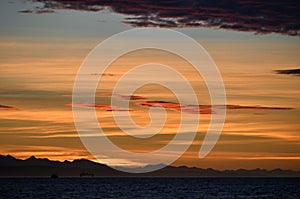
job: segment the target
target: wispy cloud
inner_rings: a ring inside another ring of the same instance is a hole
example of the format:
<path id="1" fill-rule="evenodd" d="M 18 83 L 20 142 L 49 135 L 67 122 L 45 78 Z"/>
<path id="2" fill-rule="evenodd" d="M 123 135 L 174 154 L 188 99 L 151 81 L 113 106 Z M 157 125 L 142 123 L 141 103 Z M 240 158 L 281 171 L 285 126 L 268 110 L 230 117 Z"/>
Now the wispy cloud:
<path id="1" fill-rule="evenodd" d="M 108 105 L 98 104 L 67 104 L 68 106 L 77 107 L 82 107 L 91 108 L 93 107 L 100 110 L 109 111 L 130 111 L 132 110 L 124 109 Z"/>
<path id="2" fill-rule="evenodd" d="M 122 95 L 118 94 L 120 95 L 114 95 L 117 97 L 124 100 L 132 100 L 130 101 L 139 100 L 145 100 L 146 98 L 141 96 L 135 95 Z"/>
<path id="3" fill-rule="evenodd" d="M 4 110 L 18 110 L 18 108 L 12 106 L 2 105 L 0 103 L 0 111 L 1 109 Z"/>
<path id="4" fill-rule="evenodd" d="M 300 158 L 300 157 L 293 153 L 270 153 L 244 152 L 243 153 L 237 152 L 215 152 L 205 158 L 207 159 L 211 159 L 215 158 L 220 159 L 224 158 L 225 159 L 244 160 L 299 160 Z"/>
<path id="5" fill-rule="evenodd" d="M 142 96 L 136 95 L 128 95 L 118 94 L 104 93 L 100 93 L 95 96 L 100 97 L 115 97 L 122 100 L 128 100 L 132 101 L 137 100 L 146 100 L 147 98 Z"/>
<path id="6" fill-rule="evenodd" d="M 299 76 L 300 74 L 300 69 L 289 69 L 285 70 L 275 70 L 275 73 L 280 74 L 295 75 Z"/>
<path id="7" fill-rule="evenodd" d="M 20 11 L 18 12 L 20 13 L 33 13 L 33 10 L 22 10 Z"/>
<path id="8" fill-rule="evenodd" d="M 213 113 L 212 109 L 212 105 L 195 105 L 183 104 L 172 102 L 167 101 L 147 100 L 147 98 L 143 96 L 137 95 L 127 95 L 115 94 L 113 95 L 109 93 L 102 93 L 95 96 L 100 97 L 115 97 L 119 99 L 120 100 L 128 100 L 135 103 L 136 105 L 144 107 L 162 107 L 171 110 L 188 113 L 193 114 L 211 114 Z M 256 106 L 234 105 L 214 105 L 215 108 L 218 108 L 232 110 L 291 110 L 294 108 L 288 107 L 280 107 Z M 95 105 L 91 104 L 76 104 L 72 106 L 89 107 L 94 107 L 101 110 L 112 111 L 127 111 L 126 109 L 123 109 L 106 105 L 96 104 Z M 264 114 L 262 113 L 254 113 L 257 114 Z M 130 110 L 128 111 L 133 111 L 134 110 Z"/>
<path id="9" fill-rule="evenodd" d="M 177 103 L 170 102 L 164 101 L 140 101 L 135 104 L 137 104 L 141 106 L 154 107 L 163 107 L 172 110 L 180 111 L 195 114 L 209 114 L 213 113 L 212 110 L 212 106 L 210 105 L 184 105 Z M 241 109 L 248 110 L 290 110 L 293 108 L 285 107 L 276 107 L 256 106 L 252 106 L 232 105 L 217 105 L 214 107 L 233 110 L 237 110 Z"/>
<path id="10" fill-rule="evenodd" d="M 23 13 L 28 14 L 32 13 L 39 14 L 48 14 L 55 13 L 55 11 L 51 9 L 46 9 L 42 8 L 42 9 L 27 10 L 20 10 L 19 13 Z"/>

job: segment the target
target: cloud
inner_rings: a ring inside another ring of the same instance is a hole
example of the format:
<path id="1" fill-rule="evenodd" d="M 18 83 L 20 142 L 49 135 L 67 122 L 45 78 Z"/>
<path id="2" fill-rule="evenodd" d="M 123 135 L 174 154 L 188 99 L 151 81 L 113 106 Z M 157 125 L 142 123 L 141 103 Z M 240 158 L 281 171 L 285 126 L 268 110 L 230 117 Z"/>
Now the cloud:
<path id="1" fill-rule="evenodd" d="M 89 75 L 102 76 L 114 76 L 114 74 L 110 73 L 92 73 Z"/>
<path id="2" fill-rule="evenodd" d="M 22 10 L 20 11 L 18 12 L 20 13 L 33 13 L 33 10 Z"/>
<path id="3" fill-rule="evenodd" d="M 114 95 L 120 99 L 124 100 L 128 100 L 132 101 L 137 100 L 145 100 L 146 98 L 141 96 L 135 95 L 123 95 L 117 94 L 119 95 Z"/>
<path id="4" fill-rule="evenodd" d="M 180 111 L 193 114 L 211 114 L 211 110 L 210 106 L 206 106 L 190 105 L 182 105 L 178 103 L 175 103 L 163 101 L 140 101 L 136 103 L 137 105 L 149 107 L 162 107 L 171 110 Z"/>
<path id="5" fill-rule="evenodd" d="M 275 70 L 275 73 L 280 74 L 295 75 L 300 76 L 300 69 L 289 69 L 287 70 Z"/>
<path id="6" fill-rule="evenodd" d="M 47 9 L 41 9 L 43 10 L 38 10 L 34 12 L 37 14 L 42 14 L 53 13 L 56 11 Z"/>
<path id="7" fill-rule="evenodd" d="M 182 104 L 171 102 L 165 101 L 149 100 L 145 97 L 137 95 L 128 95 L 114 94 L 114 95 L 107 93 L 103 93 L 101 94 L 97 94 L 98 97 L 115 97 L 121 100 L 128 100 L 132 102 L 135 101 L 135 104 L 139 106 L 148 107 L 162 107 L 171 110 L 193 114 L 211 114 L 213 113 L 211 105 L 194 105 Z M 232 105 L 215 105 L 216 108 L 222 108 L 230 110 L 242 110 L 240 109 L 247 110 L 292 110 L 292 108 L 288 107 L 276 107 L 258 106 L 254 106 Z M 79 106 L 91 107 L 95 106 L 95 107 L 103 110 L 112 111 L 127 111 L 124 109 L 120 109 L 113 107 L 105 105 L 81 105 Z M 265 114 L 263 113 L 253 113 L 256 114 Z M 132 111 L 134 110 L 129 110 Z"/>
<path id="8" fill-rule="evenodd" d="M 300 14 L 299 16 L 300 4 L 298 1 L 272 1 L 250 0 L 242 0 L 236 1 L 232 0 L 226 1 L 196 0 L 177 0 L 173 1 L 165 0 L 158 1 L 154 0 L 136 1 L 138 0 L 116 1 L 109 1 L 97 0 L 93 1 L 77 0 L 63 0 L 59 1 L 55 0 L 35 0 L 38 2 L 44 2 L 43 9 L 69 9 L 81 11 L 99 11 L 107 8 L 116 13 L 128 15 L 123 22 L 138 27 L 147 27 L 151 26 L 172 28 L 195 27 L 207 27 L 234 30 L 237 31 L 245 31 L 254 32 L 258 34 L 277 33 L 295 36 L 300 36 Z"/>
<path id="9" fill-rule="evenodd" d="M 140 101 L 135 103 L 137 104 L 137 105 L 149 107 L 163 107 L 170 110 L 180 111 L 193 114 L 212 114 L 212 106 L 210 105 L 184 105 L 177 103 L 162 101 Z M 232 105 L 218 105 L 215 107 L 220 108 L 225 108 L 231 110 L 241 110 L 239 109 L 248 110 L 290 110 L 293 108 L 283 107 L 274 107 L 256 106 L 252 106 Z"/>
<path id="10" fill-rule="evenodd" d="M 239 109 L 254 110 L 292 110 L 292 108 L 286 107 L 274 107 L 258 106 L 250 106 L 234 105 L 226 105 L 226 108 L 229 109 Z"/>
<path id="11" fill-rule="evenodd" d="M 23 13 L 28 14 L 32 13 L 39 14 L 48 14 L 55 13 L 55 11 L 51 9 L 37 9 L 33 10 L 23 10 L 19 11 L 19 13 Z"/>
<path id="12" fill-rule="evenodd" d="M 18 110 L 18 108 L 10 106 L 5 105 L 1 105 L 0 103 L 0 111 L 1 109 L 4 110 Z"/>
<path id="13" fill-rule="evenodd" d="M 132 101 L 137 100 L 144 100 L 148 98 L 146 98 L 141 96 L 135 95 L 126 95 L 118 94 L 104 93 L 100 93 L 95 96 L 100 97 L 112 97 L 112 96 L 122 100 L 128 100 Z"/>
<path id="14" fill-rule="evenodd" d="M 91 108 L 93 107 L 100 110 L 109 111 L 131 111 L 133 110 L 129 110 L 116 107 L 108 105 L 96 104 L 68 104 L 69 106 L 76 107 L 82 107 Z"/>

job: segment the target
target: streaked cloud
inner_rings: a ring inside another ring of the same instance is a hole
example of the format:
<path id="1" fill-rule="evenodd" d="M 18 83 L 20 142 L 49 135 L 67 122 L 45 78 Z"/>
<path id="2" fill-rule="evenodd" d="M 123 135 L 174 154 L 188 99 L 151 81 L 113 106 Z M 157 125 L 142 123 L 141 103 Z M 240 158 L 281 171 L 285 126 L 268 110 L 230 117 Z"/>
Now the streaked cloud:
<path id="1" fill-rule="evenodd" d="M 89 75 L 102 76 L 116 76 L 114 74 L 110 73 L 93 73 Z"/>
<path id="2" fill-rule="evenodd" d="M 12 106 L 2 105 L 0 103 L 0 111 L 1 109 L 4 110 L 18 110 L 18 108 Z"/>
<path id="3" fill-rule="evenodd" d="M 210 105 L 184 105 L 177 103 L 170 102 L 164 101 L 140 101 L 135 104 L 137 104 L 141 106 L 152 107 L 163 107 L 172 110 L 180 111 L 195 114 L 209 114 L 213 113 L 212 110 L 212 106 Z M 252 106 L 232 105 L 218 105 L 214 107 L 221 108 L 225 108 L 231 110 L 237 110 L 241 109 L 246 110 L 290 110 L 293 108 L 283 107 L 276 107 L 256 106 Z"/>
<path id="4" fill-rule="evenodd" d="M 97 94 L 98 97 L 115 97 L 121 100 L 128 100 L 132 102 L 135 101 L 134 103 L 137 105 L 145 107 L 162 107 L 171 110 L 180 111 L 192 114 L 212 114 L 212 105 L 197 105 L 181 104 L 167 101 L 147 100 L 147 98 L 139 95 L 128 95 L 114 94 L 114 95 L 107 93 L 100 93 L 102 94 Z M 246 110 L 291 110 L 294 108 L 288 107 L 279 107 L 271 106 L 273 107 L 263 106 L 254 106 L 234 105 L 216 105 L 213 107 L 218 108 L 222 108 L 230 110 L 241 110 L 239 109 Z M 93 105 L 80 105 L 76 104 L 78 105 L 72 105 L 75 106 L 96 107 L 96 108 L 108 111 L 126 111 L 126 110 L 115 107 L 104 105 L 97 104 Z M 261 113 L 254 113 L 257 114 L 263 114 Z M 132 111 L 134 110 L 129 110 Z"/>
<path id="5" fill-rule="evenodd" d="M 36 10 L 22 10 L 18 12 L 21 13 L 27 13 L 25 14 L 31 13 L 40 14 L 44 14 L 55 13 L 55 11 L 54 10 L 46 9 L 38 9 Z"/>
<path id="6" fill-rule="evenodd" d="M 289 69 L 285 70 L 275 70 L 276 73 L 279 74 L 296 75 L 299 76 L 300 74 L 300 69 Z"/>
<path id="7" fill-rule="evenodd" d="M 47 9 L 41 9 L 43 10 L 38 10 L 34 12 L 37 14 L 42 14 L 53 13 L 56 11 Z"/>
<path id="8" fill-rule="evenodd" d="M 247 152 L 243 152 L 242 154 L 239 152 L 215 152 L 210 156 L 206 157 L 206 159 L 221 158 L 227 159 L 242 160 L 299 160 L 300 158 L 300 157 L 293 153 L 269 153 Z"/>
<path id="9" fill-rule="evenodd" d="M 18 12 L 20 13 L 33 13 L 33 10 L 22 10 L 20 11 Z"/>
<path id="10" fill-rule="evenodd" d="M 77 107 L 82 107 L 91 108 L 93 107 L 100 110 L 109 111 L 132 111 L 130 110 L 124 109 L 108 105 L 98 104 L 68 104 L 68 106 Z"/>
<path id="11" fill-rule="evenodd" d="M 104 93 L 100 93 L 95 96 L 100 97 L 115 97 L 122 100 L 128 100 L 132 101 L 137 100 L 146 100 L 147 98 L 142 96 L 136 95 L 126 95 L 118 94 Z"/>
<path id="12" fill-rule="evenodd" d="M 146 98 L 141 96 L 135 95 L 114 95 L 117 97 L 124 100 L 132 100 L 130 101 L 139 100 L 145 100 Z"/>

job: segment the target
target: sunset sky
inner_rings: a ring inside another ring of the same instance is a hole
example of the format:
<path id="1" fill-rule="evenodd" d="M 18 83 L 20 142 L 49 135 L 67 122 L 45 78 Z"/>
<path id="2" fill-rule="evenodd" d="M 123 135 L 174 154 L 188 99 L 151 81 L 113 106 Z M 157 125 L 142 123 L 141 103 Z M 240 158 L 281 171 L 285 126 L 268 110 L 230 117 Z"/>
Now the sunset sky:
<path id="1" fill-rule="evenodd" d="M 92 49 L 102 41 L 114 34 L 137 27 L 150 27 L 170 28 L 190 36 L 205 48 L 217 65 L 223 78 L 227 96 L 227 110 L 226 121 L 220 139 L 211 152 L 203 159 L 198 159 L 198 153 L 209 123 L 211 112 L 200 109 L 201 121 L 193 145 L 173 165 L 177 166 L 181 165 L 219 169 L 257 168 L 272 169 L 276 168 L 300 170 L 300 71 L 287 74 L 289 69 L 300 69 L 300 31 L 299 16 L 296 5 L 288 4 L 261 5 L 255 1 L 245 1 L 244 7 L 235 4 L 235 9 L 240 9 L 234 17 L 229 17 L 230 5 L 223 5 L 223 9 L 213 4 L 199 6 L 199 13 L 195 9 L 195 1 L 177 1 L 176 5 L 165 3 L 153 5 L 147 0 L 142 5 L 133 0 L 122 4 L 114 1 L 85 4 L 81 1 L 60 1 L 64 3 L 49 1 L 0 0 L 0 154 L 9 155 L 23 159 L 33 155 L 40 158 L 48 158 L 54 160 L 72 160 L 80 158 L 95 159 L 82 144 L 74 125 L 72 111 L 72 90 L 77 71 L 85 58 Z M 112 111 L 121 111 L 110 105 L 110 97 L 121 99 L 129 96 L 111 96 L 113 86 L 124 73 L 135 66 L 152 62 L 161 63 L 171 66 L 185 75 L 197 92 L 200 105 L 209 105 L 210 101 L 207 89 L 200 75 L 195 75 L 194 69 L 183 59 L 170 53 L 158 50 L 141 50 L 126 54 L 113 63 L 105 73 L 97 90 L 96 97 L 98 119 L 107 136 L 117 145 L 126 150 L 135 152 L 156 150 L 167 144 L 173 138 L 179 123 L 181 111 L 176 106 L 177 100 L 169 90 L 157 85 L 146 85 L 135 92 L 137 98 L 130 101 L 131 116 L 136 123 L 143 126 L 149 123 L 148 109 L 157 101 L 164 101 L 163 105 L 166 109 L 168 118 L 166 124 L 160 133 L 150 138 L 139 139 L 127 136 L 117 127 L 112 116 Z M 141 166 L 137 163 L 109 158 L 98 161 L 105 164 L 123 166 Z M 139 81 L 145 77 L 137 73 L 135 81 Z M 283 8 L 279 17 L 276 12 L 278 7 Z M 199 14 L 206 8 L 206 18 Z M 250 16 L 258 20 L 247 20 Z M 166 76 L 172 82 L 172 77 Z M 190 114 L 200 114 L 192 111 Z"/>

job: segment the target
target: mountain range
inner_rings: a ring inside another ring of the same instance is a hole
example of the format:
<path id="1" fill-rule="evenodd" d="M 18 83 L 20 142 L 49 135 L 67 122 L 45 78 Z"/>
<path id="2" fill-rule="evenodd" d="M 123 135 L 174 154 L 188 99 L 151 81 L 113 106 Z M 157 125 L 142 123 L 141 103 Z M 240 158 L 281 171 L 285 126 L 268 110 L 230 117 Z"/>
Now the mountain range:
<path id="1" fill-rule="evenodd" d="M 231 170 L 226 170 L 222 171 L 213 169 L 211 168 L 205 169 L 194 167 L 178 166 L 180 167 L 168 166 L 160 170 L 152 172 L 139 174 L 121 172 L 110 167 L 104 164 L 100 164 L 86 159 L 80 159 L 72 161 L 55 161 L 44 158 L 43 159 L 32 156 L 30 158 L 23 160 L 15 158 L 9 155 L 0 155 L 0 177 L 48 177 L 52 176 L 57 177 L 300 177 L 300 171 L 284 170 L 280 169 L 268 170 L 258 168 L 250 170 L 243 169 Z"/>

